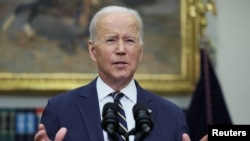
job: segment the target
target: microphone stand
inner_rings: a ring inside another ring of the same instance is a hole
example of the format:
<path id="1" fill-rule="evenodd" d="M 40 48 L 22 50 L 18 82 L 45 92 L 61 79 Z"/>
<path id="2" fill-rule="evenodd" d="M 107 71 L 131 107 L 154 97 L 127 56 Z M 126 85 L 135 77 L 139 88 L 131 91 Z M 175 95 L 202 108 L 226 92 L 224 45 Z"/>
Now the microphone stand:
<path id="1" fill-rule="evenodd" d="M 134 135 L 134 141 L 142 141 L 147 137 L 149 133 L 141 132 L 139 132 L 134 128 L 127 133 L 129 134 L 126 134 L 120 131 L 116 132 L 112 132 L 108 133 L 108 135 L 112 140 L 113 141 L 118 141 L 119 139 L 118 140 L 118 135 L 122 135 L 124 136 L 126 141 L 129 141 L 129 137 L 130 135 Z"/>
<path id="2" fill-rule="evenodd" d="M 142 141 L 146 138 L 148 134 L 143 132 L 139 132 L 135 130 L 137 129 L 134 128 L 133 129 L 129 131 L 128 136 L 133 135 L 134 135 L 134 141 Z"/>
<path id="3" fill-rule="evenodd" d="M 108 133 L 108 138 L 109 136 L 112 140 L 113 141 L 118 141 L 117 135 L 114 133 L 110 134 L 112 133 Z"/>
<path id="4" fill-rule="evenodd" d="M 147 135 L 141 132 L 137 133 L 138 135 L 137 137 L 135 134 L 135 138 L 134 141 L 143 141 L 146 137 Z"/>
<path id="5" fill-rule="evenodd" d="M 107 133 L 108 135 L 108 139 L 109 137 L 113 140 L 111 141 L 119 141 L 118 135 L 119 136 L 123 135 L 125 137 L 125 141 L 129 141 L 129 135 L 121 132 L 122 131 L 117 131 L 119 132 Z"/>

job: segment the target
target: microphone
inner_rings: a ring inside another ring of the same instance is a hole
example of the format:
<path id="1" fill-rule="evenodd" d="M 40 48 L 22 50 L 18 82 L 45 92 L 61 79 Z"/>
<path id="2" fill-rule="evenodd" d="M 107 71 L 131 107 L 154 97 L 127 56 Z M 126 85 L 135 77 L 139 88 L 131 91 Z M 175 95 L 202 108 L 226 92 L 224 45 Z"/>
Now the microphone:
<path id="1" fill-rule="evenodd" d="M 101 124 L 103 129 L 110 135 L 114 135 L 116 131 L 118 131 L 119 124 L 118 122 L 117 105 L 113 103 L 106 103 L 103 108 L 103 112 L 102 115 L 103 119 Z"/>
<path id="2" fill-rule="evenodd" d="M 139 133 L 139 138 L 138 136 L 137 140 L 143 140 L 151 131 L 153 127 L 153 121 L 151 117 L 151 115 L 147 108 L 142 104 L 136 104 L 133 108 L 133 113 L 136 124 L 135 127 L 136 133 Z"/>

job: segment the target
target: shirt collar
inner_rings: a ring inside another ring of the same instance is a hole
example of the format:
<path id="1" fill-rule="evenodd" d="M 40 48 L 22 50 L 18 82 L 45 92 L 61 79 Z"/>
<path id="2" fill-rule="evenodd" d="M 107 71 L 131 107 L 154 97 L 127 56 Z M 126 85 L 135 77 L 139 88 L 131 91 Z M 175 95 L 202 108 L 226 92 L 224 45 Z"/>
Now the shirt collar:
<path id="1" fill-rule="evenodd" d="M 99 77 L 98 76 L 96 84 L 98 96 L 98 99 L 99 101 L 103 99 L 110 94 L 110 93 L 116 91 L 114 90 L 109 86 Z M 131 81 L 126 87 L 121 90 L 122 94 L 123 92 L 125 96 L 133 102 L 136 103 L 137 97 L 137 91 L 136 87 L 135 82 L 136 81 L 132 80 Z"/>

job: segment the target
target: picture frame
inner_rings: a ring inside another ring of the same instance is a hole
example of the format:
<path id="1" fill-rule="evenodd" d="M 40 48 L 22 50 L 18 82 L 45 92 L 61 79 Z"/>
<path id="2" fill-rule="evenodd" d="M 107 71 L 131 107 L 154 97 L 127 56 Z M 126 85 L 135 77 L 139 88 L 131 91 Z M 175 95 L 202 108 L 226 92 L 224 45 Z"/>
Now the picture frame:
<path id="1" fill-rule="evenodd" d="M 163 96 L 175 94 L 192 94 L 195 88 L 199 74 L 199 46 L 197 42 L 199 35 L 199 25 L 196 18 L 190 16 L 190 12 L 192 12 L 192 6 L 196 3 L 195 1 L 177 0 L 170 0 L 136 1 L 139 3 L 134 3 L 128 0 L 126 4 L 138 10 L 145 22 L 144 29 L 146 29 L 145 34 L 150 33 L 150 35 L 144 37 L 145 47 L 144 60 L 145 64 L 142 63 L 135 75 L 135 79 L 139 82 L 142 87 Z M 37 66 L 29 66 L 21 59 L 26 56 L 23 54 L 18 56 L 18 61 L 8 60 L 10 57 L 0 62 L 0 94 L 20 94 L 43 95 L 57 94 L 64 91 L 70 90 L 88 83 L 98 76 L 95 69 L 94 64 L 88 57 L 87 53 L 83 54 L 87 57 L 83 59 L 88 61 L 83 64 L 79 59 L 75 62 L 71 60 L 69 61 L 65 73 L 63 67 L 58 67 L 58 70 L 51 70 L 55 64 L 53 64 L 49 67 L 46 66 L 52 60 L 48 54 L 54 52 L 46 48 L 47 53 L 40 54 L 34 57 L 35 58 L 40 55 L 40 59 L 45 59 L 37 61 Z M 168 16 L 166 24 L 171 25 L 166 29 L 161 23 L 157 23 L 157 19 L 162 19 L 162 15 L 158 16 L 152 15 L 148 16 L 146 10 L 150 11 L 155 6 L 165 4 L 168 2 L 169 7 L 159 8 L 159 9 L 155 14 L 162 12 Z M 15 31 L 9 31 L 9 36 L 13 37 L 16 43 L 15 46 L 21 46 L 23 50 L 29 50 L 33 49 L 27 45 L 28 40 L 24 39 L 21 42 L 16 35 L 11 35 Z M 67 70 L 67 68 L 73 68 L 74 64 L 76 66 L 87 65 L 88 70 L 81 69 L 77 70 Z M 4 22 L 9 16 L 2 14 L 0 25 L 3 25 Z M 59 43 L 53 40 L 52 45 L 58 45 Z M 99 6 L 97 9 L 105 5 L 95 4 Z M 149 44 L 148 41 L 152 41 L 155 40 L 157 41 Z M 0 44 L 0 48 L 8 47 Z M 43 42 L 50 40 L 42 38 Z M 34 47 L 35 41 L 32 42 L 32 47 Z M 165 44 L 162 40 L 170 42 Z M 10 41 L 10 40 L 0 38 L 5 41 Z M 172 11 L 175 15 L 169 15 Z M 165 64 L 166 60 L 172 60 Z M 3 56 L 9 53 L 4 52 Z M 90 11 L 89 15 L 94 15 Z M 161 35 L 166 33 L 166 39 L 164 34 L 164 36 Z M 14 53 L 18 54 L 20 50 Z M 20 3 L 16 3 L 17 7 Z M 153 37 L 157 35 L 157 39 Z M 167 30 L 162 30 L 160 27 Z M 23 38 L 23 33 L 20 33 Z M 13 7 L 9 9 L 14 10 Z M 14 63 L 16 66 L 12 67 Z M 149 55 L 153 53 L 153 56 Z"/>

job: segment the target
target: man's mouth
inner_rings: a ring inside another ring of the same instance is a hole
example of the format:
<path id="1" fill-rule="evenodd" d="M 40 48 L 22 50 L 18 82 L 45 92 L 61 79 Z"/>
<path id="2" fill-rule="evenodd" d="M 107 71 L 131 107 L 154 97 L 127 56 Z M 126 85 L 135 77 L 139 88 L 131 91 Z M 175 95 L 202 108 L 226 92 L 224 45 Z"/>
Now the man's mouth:
<path id="1" fill-rule="evenodd" d="M 121 61 L 117 62 L 116 62 L 113 64 L 117 67 L 125 67 L 128 63 Z"/>
<path id="2" fill-rule="evenodd" d="M 126 62 L 118 61 L 120 62 L 116 62 L 113 64 L 128 64 Z"/>

